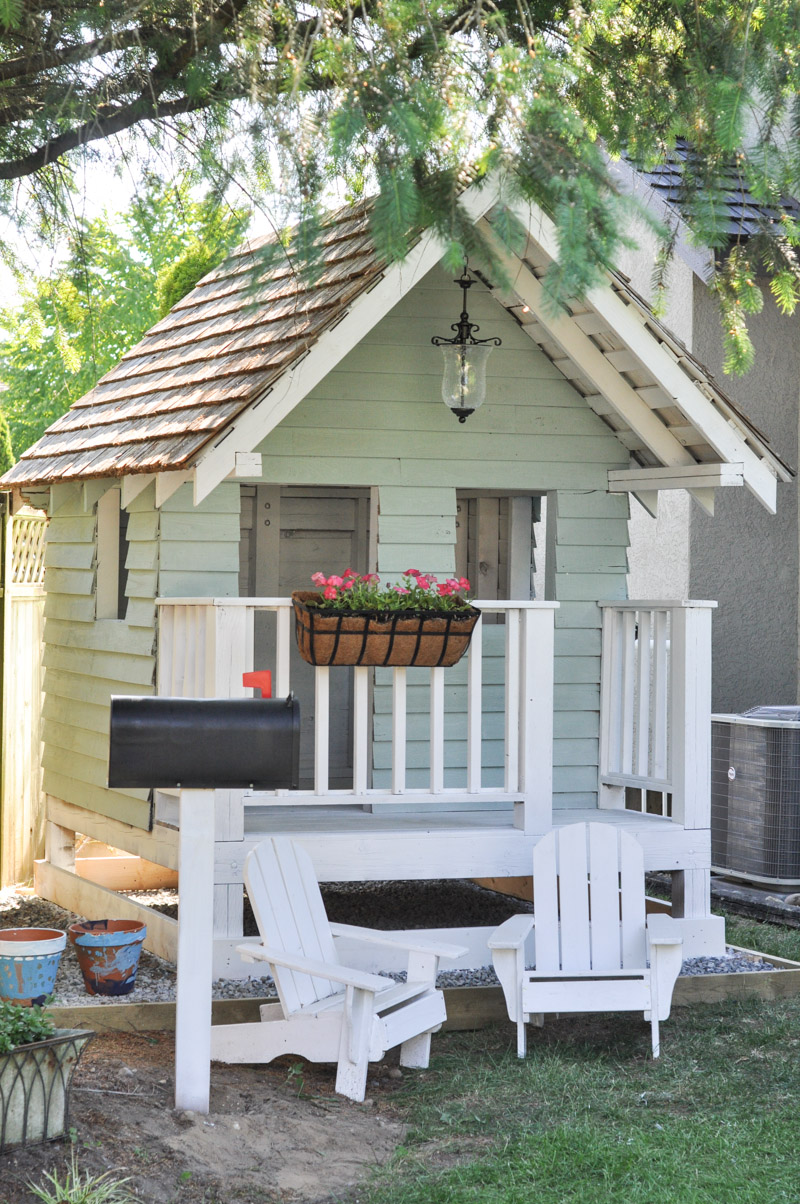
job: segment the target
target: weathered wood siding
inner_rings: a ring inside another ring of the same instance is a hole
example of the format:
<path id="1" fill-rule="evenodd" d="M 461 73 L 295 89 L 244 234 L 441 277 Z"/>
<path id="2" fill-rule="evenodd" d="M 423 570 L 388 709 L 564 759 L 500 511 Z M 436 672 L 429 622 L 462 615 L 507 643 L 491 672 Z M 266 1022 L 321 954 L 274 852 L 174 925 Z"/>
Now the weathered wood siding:
<path id="1" fill-rule="evenodd" d="M 599 713 L 599 612 L 594 599 L 624 596 L 627 499 L 607 496 L 607 469 L 628 466 L 628 456 L 619 441 L 514 321 L 479 284 L 470 291 L 470 317 L 481 325 L 481 337 L 499 336 L 504 341 L 489 360 L 487 403 L 461 426 L 441 402 L 442 356 L 430 343 L 431 335 L 447 333 L 457 314 L 459 295 L 447 274 L 438 268 L 428 274 L 261 444 L 265 480 L 289 484 L 344 484 L 379 487 L 378 567 L 387 578 L 411 566 L 444 574 L 454 570 L 455 489 L 554 495 L 565 489 L 582 501 L 572 527 L 561 525 L 550 584 L 565 604 L 557 647 L 557 805 L 586 805 L 596 798 Z M 411 785 L 414 764 L 424 777 L 424 709 L 411 724 L 409 758 Z M 375 772 L 384 775 L 385 741 L 380 688 L 375 691 Z M 499 710 L 486 721 L 486 771 L 492 775 L 501 733 Z M 448 701 L 451 730 L 460 731 L 456 695 Z M 419 687 L 409 679 L 409 705 L 426 705 L 414 693 Z M 485 681 L 485 688 L 502 697 L 502 681 Z M 451 756 L 460 759 L 461 734 L 454 735 Z M 502 639 L 500 627 L 489 638 Z"/>
<path id="2" fill-rule="evenodd" d="M 46 557 L 44 755 L 44 789 L 49 795 L 144 829 L 152 822 L 147 790 L 109 791 L 106 786 L 108 751 L 108 709 L 111 694 L 150 694 L 154 692 L 156 625 L 156 595 L 235 595 L 238 591 L 238 487 L 223 485 L 201 507 L 193 508 L 191 487 L 182 487 L 157 511 L 152 484 L 129 505 L 125 618 L 97 620 L 95 616 L 97 501 L 104 487 L 99 484 L 88 493 L 82 488 L 56 487 L 53 491 Z"/>

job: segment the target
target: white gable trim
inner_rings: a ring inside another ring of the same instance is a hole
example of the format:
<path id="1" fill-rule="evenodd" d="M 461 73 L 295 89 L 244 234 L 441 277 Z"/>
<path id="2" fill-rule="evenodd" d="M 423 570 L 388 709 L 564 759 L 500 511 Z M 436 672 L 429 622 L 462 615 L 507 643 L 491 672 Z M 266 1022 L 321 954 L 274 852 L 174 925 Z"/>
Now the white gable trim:
<path id="1" fill-rule="evenodd" d="M 236 453 L 253 451 L 269 434 L 307 395 L 440 260 L 445 247 L 439 236 L 426 231 L 404 261 L 392 264 L 369 290 L 358 297 L 342 319 L 322 334 L 304 358 L 286 373 L 231 424 L 197 462 L 195 469 L 194 501 L 197 505 L 223 480 L 236 470 Z M 469 189 L 462 202 L 473 221 L 477 221 L 497 202 L 499 195 L 499 180 Z"/>
<path id="2" fill-rule="evenodd" d="M 776 512 L 777 478 L 771 467 L 749 447 L 743 438 L 733 420 L 723 415 L 684 372 L 671 352 L 650 333 L 637 309 L 626 304 L 610 285 L 593 287 L 586 295 L 586 301 L 604 317 L 610 327 L 647 368 L 672 398 L 677 406 L 714 449 L 724 463 L 742 463 L 745 484 L 771 514 Z M 558 250 L 555 226 L 539 208 L 531 204 L 529 214 L 519 209 L 517 215 L 527 224 L 533 236 L 548 256 L 556 259 Z"/>

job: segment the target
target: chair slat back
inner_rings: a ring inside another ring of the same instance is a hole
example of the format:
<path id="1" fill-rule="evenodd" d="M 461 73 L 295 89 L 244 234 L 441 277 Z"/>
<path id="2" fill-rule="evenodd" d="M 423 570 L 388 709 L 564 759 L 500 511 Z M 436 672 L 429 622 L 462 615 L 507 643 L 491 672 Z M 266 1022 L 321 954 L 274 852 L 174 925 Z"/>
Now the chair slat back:
<path id="1" fill-rule="evenodd" d="M 286 837 L 273 837 L 263 841 L 247 855 L 244 870 L 244 879 L 263 943 L 279 950 L 298 953 L 309 958 L 338 964 L 333 938 L 311 858 L 306 851 Z M 340 991 L 340 986 L 326 979 L 274 966 L 275 982 L 284 1011 L 288 1014 Z"/>
<path id="2" fill-rule="evenodd" d="M 563 972 L 578 975 L 591 970 L 609 972 L 646 966 L 643 852 L 637 839 L 611 824 L 573 824 L 547 833 L 534 847 L 533 858 L 536 960 L 536 972 L 542 974 Z"/>

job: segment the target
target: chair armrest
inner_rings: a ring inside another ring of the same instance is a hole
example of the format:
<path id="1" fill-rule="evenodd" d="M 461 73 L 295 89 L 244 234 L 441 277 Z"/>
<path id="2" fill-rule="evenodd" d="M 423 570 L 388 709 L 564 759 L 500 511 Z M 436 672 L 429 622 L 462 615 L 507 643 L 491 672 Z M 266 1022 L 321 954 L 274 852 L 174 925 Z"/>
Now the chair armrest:
<path id="1" fill-rule="evenodd" d="M 261 960 L 276 965 L 374 993 L 396 985 L 392 979 L 343 966 L 307 958 L 299 954 L 270 948 L 263 945 L 249 944 L 237 947 L 236 951 L 248 960 Z"/>
<path id="2" fill-rule="evenodd" d="M 511 917 L 498 927 L 489 938 L 488 945 L 491 950 L 512 949 L 518 949 L 523 945 L 535 924 L 535 916 L 530 914 L 519 914 Z"/>
<path id="3" fill-rule="evenodd" d="M 680 927 L 674 918 L 664 913 L 652 913 L 647 918 L 646 926 L 649 943 L 653 945 L 671 945 L 682 944 L 683 940 Z"/>
<path id="4" fill-rule="evenodd" d="M 444 958 L 455 959 L 466 954 L 469 950 L 467 946 L 456 945 L 407 934 L 395 934 L 373 929 L 338 923 L 330 923 L 330 930 L 333 935 L 366 942 L 387 947 L 396 947 L 410 952 L 433 953 Z"/>

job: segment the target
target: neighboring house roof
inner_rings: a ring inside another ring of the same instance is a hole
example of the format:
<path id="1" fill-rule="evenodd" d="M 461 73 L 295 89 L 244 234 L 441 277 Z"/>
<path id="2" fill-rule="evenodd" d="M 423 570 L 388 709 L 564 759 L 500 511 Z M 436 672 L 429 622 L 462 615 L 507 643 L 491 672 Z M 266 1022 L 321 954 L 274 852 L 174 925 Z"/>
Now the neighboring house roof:
<path id="1" fill-rule="evenodd" d="M 333 213 L 325 229 L 322 273 L 312 284 L 300 278 L 287 258 L 267 272 L 259 263 L 258 244 L 247 244 L 206 277 L 28 451 L 3 479 L 5 486 L 39 486 L 111 476 L 192 473 L 198 500 L 236 469 L 237 454 L 252 451 L 365 334 L 440 260 L 443 245 L 431 231 L 422 233 L 403 264 L 383 265 L 372 247 L 367 206 Z M 776 479 L 789 480 L 792 471 L 770 448 L 766 439 L 621 276 L 612 276 L 582 301 L 555 315 L 540 280 L 557 253 L 555 230 L 547 216 L 533 206 L 517 211 L 531 233 L 524 253 L 512 255 L 494 235 L 490 218 L 498 190 L 488 185 L 470 187 L 463 202 L 504 266 L 511 288 L 488 284 L 492 292 L 630 450 L 634 462 L 644 468 L 679 469 L 703 505 L 712 495 L 690 476 L 701 466 L 721 462 L 742 465 L 744 481 L 769 509 L 774 509 Z"/>
<path id="2" fill-rule="evenodd" d="M 800 202 L 790 197 L 781 197 L 777 206 L 769 205 L 756 198 L 733 162 L 721 169 L 719 176 L 720 194 L 717 202 L 723 209 L 721 229 L 732 241 L 746 239 L 781 220 L 784 214 L 800 220 Z M 691 147 L 685 140 L 679 139 L 665 162 L 649 170 L 637 169 L 638 176 L 653 189 L 656 195 L 669 206 L 676 208 L 685 195 L 683 180 L 685 164 L 693 154 Z M 711 199 L 706 192 L 703 204 L 708 205 Z"/>

